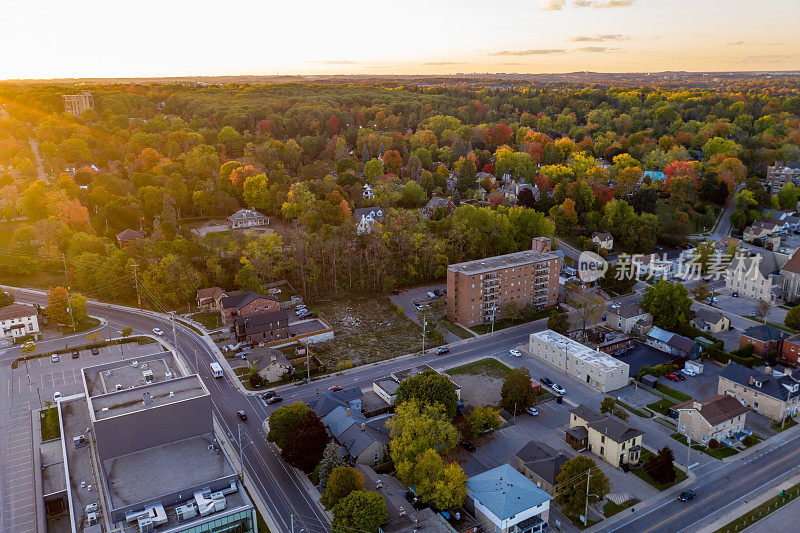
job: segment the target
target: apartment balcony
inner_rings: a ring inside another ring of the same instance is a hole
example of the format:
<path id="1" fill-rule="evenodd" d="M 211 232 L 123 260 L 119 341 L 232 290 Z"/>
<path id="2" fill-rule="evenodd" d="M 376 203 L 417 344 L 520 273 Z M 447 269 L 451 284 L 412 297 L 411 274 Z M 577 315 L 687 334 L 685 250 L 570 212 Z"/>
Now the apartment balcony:
<path id="1" fill-rule="evenodd" d="M 497 286 L 498 286 L 500 282 L 500 278 L 494 277 L 496 278 L 485 278 L 484 281 L 484 287 Z"/>

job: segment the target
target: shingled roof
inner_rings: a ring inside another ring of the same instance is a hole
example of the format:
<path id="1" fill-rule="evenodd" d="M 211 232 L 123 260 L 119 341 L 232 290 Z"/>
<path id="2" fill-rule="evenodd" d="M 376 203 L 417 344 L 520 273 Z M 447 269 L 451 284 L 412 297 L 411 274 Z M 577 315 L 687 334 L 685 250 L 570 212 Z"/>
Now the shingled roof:
<path id="1" fill-rule="evenodd" d="M 743 414 L 747 413 L 747 408 L 740 403 L 736 398 L 726 395 L 716 395 L 699 401 L 691 400 L 679 404 L 671 408 L 676 411 L 696 409 L 709 425 L 714 426 Z"/>

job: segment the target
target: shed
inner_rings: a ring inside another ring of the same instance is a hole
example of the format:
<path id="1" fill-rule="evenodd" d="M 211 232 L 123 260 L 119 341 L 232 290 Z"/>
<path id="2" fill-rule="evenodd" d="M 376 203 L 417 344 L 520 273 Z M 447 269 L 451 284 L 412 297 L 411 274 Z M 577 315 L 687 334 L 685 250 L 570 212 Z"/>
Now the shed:
<path id="1" fill-rule="evenodd" d="M 658 388 L 658 378 L 649 374 L 647 374 L 642 377 L 642 383 L 653 388 Z"/>

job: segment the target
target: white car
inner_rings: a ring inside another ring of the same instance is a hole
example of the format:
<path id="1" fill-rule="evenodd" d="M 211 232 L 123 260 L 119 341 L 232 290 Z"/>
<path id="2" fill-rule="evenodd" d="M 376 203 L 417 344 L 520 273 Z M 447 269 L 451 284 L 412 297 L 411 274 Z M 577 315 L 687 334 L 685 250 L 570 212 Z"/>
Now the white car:
<path id="1" fill-rule="evenodd" d="M 62 393 L 57 391 L 57 392 L 54 393 L 53 398 L 56 403 L 60 402 L 62 398 Z"/>
<path id="2" fill-rule="evenodd" d="M 51 354 L 51 361 L 54 362 L 59 362 L 59 355 L 57 354 Z"/>
<path id="3" fill-rule="evenodd" d="M 36 344 L 34 341 L 30 340 L 28 341 L 27 341 L 20 346 L 21 349 L 23 349 L 36 346 Z"/>
<path id="4" fill-rule="evenodd" d="M 526 409 L 526 412 L 532 416 L 537 416 L 539 413 L 537 409 L 533 407 L 530 407 Z"/>
<path id="5" fill-rule="evenodd" d="M 152 329 L 153 333 L 159 336 L 163 336 L 164 334 L 164 332 L 159 328 L 157 327 Z"/>
<path id="6" fill-rule="evenodd" d="M 508 352 L 512 355 L 516 357 L 521 357 L 522 354 L 521 353 L 518 349 L 512 349 Z"/>
<path id="7" fill-rule="evenodd" d="M 697 373 L 692 370 L 684 368 L 685 369 L 681 369 L 681 373 L 687 376 L 692 377 L 697 375 Z"/>
<path id="8" fill-rule="evenodd" d="M 556 392 L 561 395 L 565 395 L 566 394 L 566 390 L 561 386 L 557 384 L 553 384 L 551 388 Z"/>

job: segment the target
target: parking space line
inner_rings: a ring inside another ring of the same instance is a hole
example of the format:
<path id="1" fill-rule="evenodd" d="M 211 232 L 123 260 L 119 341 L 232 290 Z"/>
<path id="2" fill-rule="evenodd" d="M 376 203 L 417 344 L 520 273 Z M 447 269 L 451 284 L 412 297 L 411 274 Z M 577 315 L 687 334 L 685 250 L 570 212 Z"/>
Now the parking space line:
<path id="1" fill-rule="evenodd" d="M 24 497 L 17 500 L 12 500 L 7 503 L 12 504 L 28 500 L 33 500 L 35 495 L 31 494 L 28 496 Z"/>

